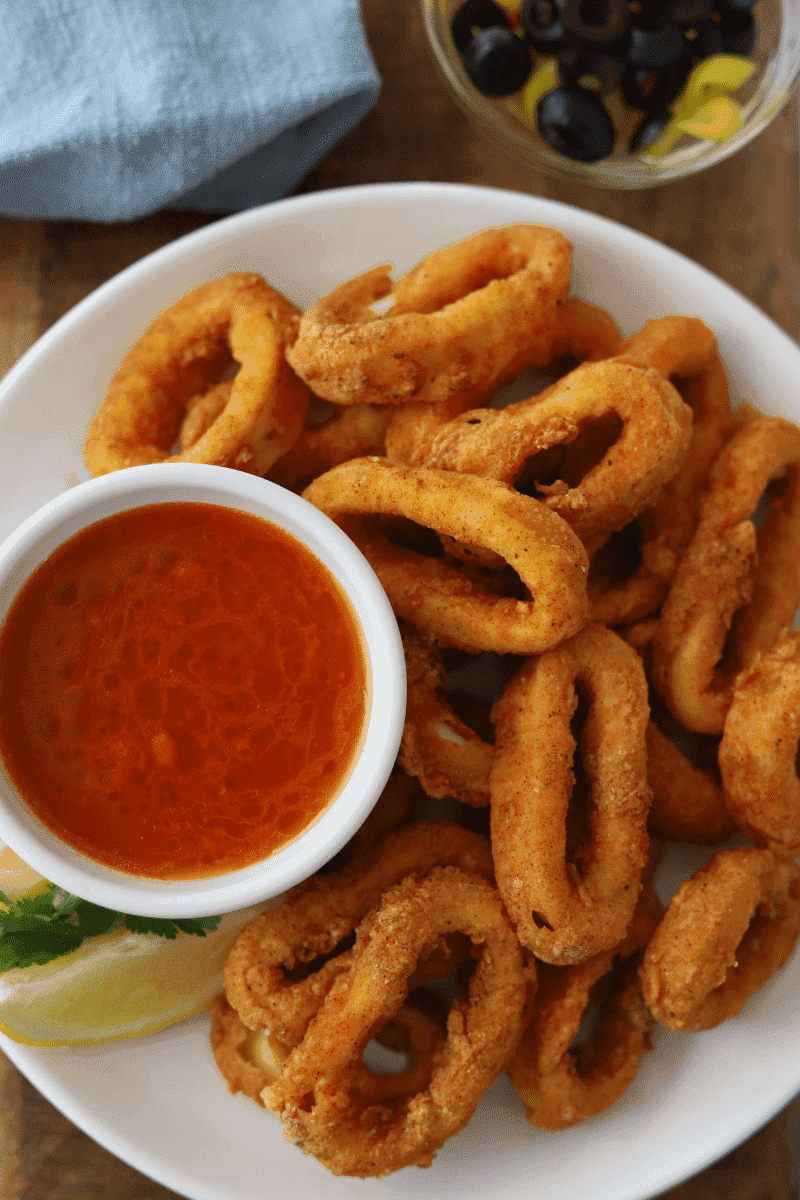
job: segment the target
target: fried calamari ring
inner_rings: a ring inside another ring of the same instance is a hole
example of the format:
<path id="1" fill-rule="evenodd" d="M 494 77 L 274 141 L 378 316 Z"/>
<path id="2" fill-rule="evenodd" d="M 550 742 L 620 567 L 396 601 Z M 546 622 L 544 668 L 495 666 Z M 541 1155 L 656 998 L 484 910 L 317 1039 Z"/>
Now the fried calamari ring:
<path id="1" fill-rule="evenodd" d="M 423 634 L 468 652 L 537 653 L 575 632 L 586 619 L 585 571 L 588 560 L 583 547 L 568 525 L 543 505 L 496 480 L 426 468 L 410 468 L 378 458 L 364 458 L 340 465 L 314 481 L 302 495 L 343 525 L 370 562 L 382 584 L 397 615 L 412 622 Z M 348 514 L 371 514 L 402 517 L 461 541 L 499 554 L 517 573 L 533 599 L 521 600 L 478 589 L 464 573 L 437 558 L 430 558 L 392 544 L 384 533 L 361 522 L 344 522 Z"/>
<path id="2" fill-rule="evenodd" d="M 440 649 L 405 622 L 401 627 L 407 670 L 407 708 L 398 761 L 407 773 L 419 779 L 426 794 L 434 798 L 453 797 L 477 808 L 489 804 L 489 777 L 495 750 L 458 717 L 445 698 L 448 682 Z"/>
<path id="3" fill-rule="evenodd" d="M 622 339 L 615 322 L 604 310 L 571 296 L 558 306 L 556 325 L 553 330 L 550 360 L 572 359 L 577 362 L 592 361 L 609 357 L 620 349 Z M 435 404 L 410 404 L 399 406 L 394 411 L 386 437 L 385 450 L 388 458 L 411 465 L 421 465 L 431 451 L 433 439 L 444 424 L 475 404 L 475 400 L 457 396 Z M 542 361 L 535 365 L 543 367 L 549 364 Z"/>
<path id="4" fill-rule="evenodd" d="M 584 542 L 625 526 L 676 473 L 686 451 L 691 430 L 691 413 L 674 388 L 656 371 L 613 360 L 581 365 L 540 394 L 500 409 L 471 409 L 444 425 L 437 435 L 425 463 L 430 467 L 494 478 L 511 485 L 520 481 L 528 463 L 537 453 L 575 441 L 584 426 L 616 419 L 621 425 L 619 436 L 575 485 L 561 478 L 552 483 L 535 482 L 546 506 L 567 521 Z M 536 471 L 535 460 L 527 471 Z"/>
<path id="5" fill-rule="evenodd" d="M 753 665 L 737 677 L 719 749 L 719 762 L 727 809 L 738 827 L 756 844 L 767 847 L 780 857 L 800 855 L 800 782 L 797 771 L 798 743 L 800 739 L 800 631 L 784 631 L 770 654 L 757 657 Z"/>
<path id="6" fill-rule="evenodd" d="M 290 450 L 274 464 L 266 474 L 267 478 L 293 491 L 300 492 L 314 479 L 338 464 L 353 458 L 383 453 L 386 435 L 392 416 L 392 409 L 372 404 L 360 404 L 338 409 L 323 423 L 308 426 L 300 435 Z"/>
<path id="7" fill-rule="evenodd" d="M 720 735 L 731 700 L 734 676 L 772 646 L 781 630 L 791 623 L 800 598 L 800 428 L 780 418 L 753 417 L 739 427 L 715 461 L 707 489 L 701 500 L 700 519 L 694 538 L 677 568 L 653 642 L 653 682 L 673 714 L 689 730 Z M 771 491 L 772 511 L 757 531 L 750 517 L 765 490 L 777 479 L 780 483 Z"/>
<path id="8" fill-rule="evenodd" d="M 263 1092 L 263 1101 L 283 1119 L 287 1139 L 314 1155 L 335 1174 L 378 1178 L 408 1165 L 428 1166 L 443 1143 L 467 1124 L 481 1096 L 503 1070 L 522 1036 L 529 970 L 498 893 L 481 878 L 442 866 L 420 881 L 407 879 L 385 895 L 378 910 L 359 927 L 351 971 L 334 985 L 300 1045 L 292 1051 L 277 1082 Z M 456 999 L 448 1019 L 448 1043 L 437 1053 L 429 1085 L 407 1100 L 396 1104 L 371 1103 L 358 1094 L 361 1055 L 373 1032 L 399 1011 L 417 962 L 450 930 L 462 930 L 471 940 L 478 957 L 466 1000 Z"/>
<path id="9" fill-rule="evenodd" d="M 310 1021 L 336 977 L 350 968 L 352 956 L 350 950 L 339 954 L 300 982 L 291 982 L 285 974 L 296 965 L 333 952 L 377 903 L 385 889 L 407 876 L 424 874 L 437 864 L 453 864 L 491 879 L 493 871 L 489 846 L 482 837 L 448 820 L 419 820 L 401 828 L 363 856 L 350 862 L 337 873 L 314 876 L 288 892 L 281 905 L 260 915 L 238 935 L 229 953 L 224 972 L 226 998 L 247 1028 L 268 1030 L 289 1047 L 300 1041 Z"/>
<path id="10" fill-rule="evenodd" d="M 685 456 L 676 474 L 656 498 L 636 519 L 641 563 L 622 583 L 608 582 L 601 573 L 591 568 L 588 584 L 593 620 L 612 625 L 641 619 L 657 609 L 663 601 L 680 558 L 694 534 L 699 517 L 699 500 L 712 464 L 732 430 L 732 417 L 726 373 L 717 352 L 714 336 L 705 324 L 697 319 L 673 316 L 647 322 L 641 331 L 626 342 L 618 357 L 637 366 L 655 368 L 675 385 L 693 413 L 691 435 Z"/>
<path id="11" fill-rule="evenodd" d="M 177 441 L 179 451 L 184 452 L 190 449 L 223 412 L 230 400 L 234 384 L 233 377 L 224 379 L 219 383 L 189 398 L 185 407 L 185 415 L 181 423 Z"/>
<path id="12" fill-rule="evenodd" d="M 641 950 L 657 925 L 661 910 L 653 890 L 649 888 L 642 895 L 629 932 L 618 948 L 606 951 L 570 968 L 540 964 L 532 1019 L 507 1071 L 526 1108 L 528 1121 L 535 1127 L 552 1130 L 565 1128 L 606 1110 L 621 1096 L 635 1077 L 643 1053 L 648 1049 L 654 1021 L 643 1000 L 637 973 Z M 593 1008 L 598 993 L 614 970 L 620 971 L 600 1005 L 599 1021 L 590 1042 L 574 1043 L 587 1012 Z"/>
<path id="13" fill-rule="evenodd" d="M 633 916 L 648 855 L 646 825 L 650 791 L 647 781 L 645 730 L 648 717 L 647 685 L 641 661 L 632 648 L 606 627 L 590 625 L 569 641 L 525 663 L 507 686 L 492 710 L 496 728 L 495 758 L 491 776 L 491 838 L 497 884 L 521 940 L 542 962 L 574 964 L 619 944 Z M 582 690 L 590 705 L 580 736 L 587 813 L 575 812 L 573 759 L 576 746 L 570 725 L 580 697 L 576 685 Z M 571 837 L 571 821 L 578 824 L 576 836 Z"/>
<path id="14" fill-rule="evenodd" d="M 707 1030 L 739 1012 L 748 998 L 785 962 L 794 947 L 800 926 L 800 895 L 796 864 L 779 860 L 767 849 L 722 850 L 678 889 L 648 945 L 640 969 L 643 994 L 650 1011 L 667 1029 Z"/>
<path id="15" fill-rule="evenodd" d="M 620 352 L 623 342 L 618 326 L 609 313 L 600 307 L 589 303 L 577 297 L 568 297 L 559 307 L 552 355 L 554 359 L 571 359 L 577 364 L 609 358 Z"/>
<path id="16" fill-rule="evenodd" d="M 365 403 L 398 404 L 413 402 L 438 403 L 457 397 L 469 405 L 482 402 L 524 367 L 549 361 L 558 303 L 566 296 L 571 272 L 571 246 L 559 232 L 538 226 L 522 224 L 487 230 L 429 256 L 393 285 L 386 266 L 379 266 L 343 284 L 311 306 L 300 320 L 297 339 L 286 351 L 290 364 L 319 397 L 341 404 Z M 393 304 L 381 317 L 370 305 L 391 294 Z"/>
<path id="17" fill-rule="evenodd" d="M 264 1030 L 253 1031 L 247 1028 L 223 996 L 217 996 L 211 1006 L 211 1047 L 218 1067 L 232 1094 L 241 1092 L 263 1106 L 262 1092 L 278 1078 L 291 1049 Z M 378 1075 L 363 1065 L 356 1085 L 360 1096 L 376 1104 L 412 1095 L 428 1086 L 433 1069 L 434 1057 L 446 1042 L 446 1030 L 443 1024 L 411 1002 L 406 1002 L 394 1018 L 376 1035 L 377 1039 L 408 1058 L 408 1066 L 401 1072 Z"/>
<path id="18" fill-rule="evenodd" d="M 701 319 L 677 315 L 672 315 L 661 318 L 647 320 L 640 330 L 622 344 L 618 353 L 619 359 L 641 367 L 655 368 L 664 378 L 680 377 L 690 379 L 700 376 L 716 353 L 716 341 L 712 331 Z"/>
<path id="19" fill-rule="evenodd" d="M 648 830 L 652 846 L 653 838 L 699 845 L 715 845 L 725 840 L 735 829 L 726 809 L 717 766 L 718 739 L 687 733 L 666 711 L 660 697 L 651 693 L 651 715 L 646 731 L 649 782 L 653 795 L 648 817 Z M 658 617 L 636 622 L 625 630 L 625 639 L 641 656 L 647 676 L 650 670 L 653 637 L 658 626 Z"/>
<path id="20" fill-rule="evenodd" d="M 278 1077 L 291 1049 L 266 1031 L 248 1029 L 223 994 L 212 1001 L 210 1042 L 216 1063 L 232 1094 L 242 1093 L 262 1105 L 261 1092 Z"/>
<path id="21" fill-rule="evenodd" d="M 686 456 L 677 473 L 657 499 L 656 503 L 643 517 L 643 557 L 646 568 L 665 583 L 671 580 L 681 555 L 691 540 L 699 518 L 699 500 L 712 465 L 732 432 L 733 421 L 726 373 L 717 351 L 715 339 L 710 329 L 696 318 L 668 317 L 649 322 L 622 347 L 620 357 L 637 365 L 653 367 L 673 382 L 693 412 L 692 430 Z"/>
<path id="22" fill-rule="evenodd" d="M 290 447 L 303 427 L 311 393 L 285 362 L 284 347 L 293 334 L 299 310 L 256 274 L 232 273 L 192 291 L 165 310 L 130 349 L 111 380 L 106 397 L 89 427 L 84 449 L 86 465 L 94 476 L 139 464 L 169 461 L 210 463 L 262 474 Z M 176 454 L 172 452 L 187 406 L 208 390 L 215 392 L 195 429 L 184 430 L 184 441 L 192 443 Z M 240 364 L 226 403 L 205 429 L 207 415 L 217 407 L 221 394 L 216 387 L 235 363 Z"/>
<path id="23" fill-rule="evenodd" d="M 727 809 L 722 788 L 709 772 L 691 762 L 671 739 L 651 719 L 646 730 L 648 765 L 648 779 L 653 795 L 648 821 L 649 830 L 663 840 L 702 845 L 716 845 L 726 840 L 735 830 Z"/>

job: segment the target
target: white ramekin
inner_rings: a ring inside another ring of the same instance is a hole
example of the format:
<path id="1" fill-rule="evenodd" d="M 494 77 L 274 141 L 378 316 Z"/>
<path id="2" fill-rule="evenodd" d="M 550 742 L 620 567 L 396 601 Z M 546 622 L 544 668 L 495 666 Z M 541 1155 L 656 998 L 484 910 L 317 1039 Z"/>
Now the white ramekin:
<path id="1" fill-rule="evenodd" d="M 341 790 L 324 812 L 289 844 L 261 862 L 233 872 L 194 880 L 166 881 L 135 876 L 106 867 L 72 848 L 42 824 L 21 799 L 0 760 L 0 839 L 45 878 L 80 897 L 111 909 L 137 915 L 178 918 L 221 914 L 273 898 L 316 871 L 342 847 L 366 818 L 385 784 L 397 754 L 405 714 L 406 682 L 404 659 L 396 620 L 380 583 L 361 552 L 333 521 L 296 494 L 258 477 L 227 468 L 177 463 L 127 468 L 81 484 L 50 501 L 19 526 L 0 546 L 0 622 L 4 621 L 12 602 L 33 570 L 61 544 L 87 526 L 121 511 L 156 503 L 195 502 L 218 504 L 262 516 L 297 537 L 331 571 L 350 601 L 362 632 L 369 678 L 367 721 L 360 751 Z"/>

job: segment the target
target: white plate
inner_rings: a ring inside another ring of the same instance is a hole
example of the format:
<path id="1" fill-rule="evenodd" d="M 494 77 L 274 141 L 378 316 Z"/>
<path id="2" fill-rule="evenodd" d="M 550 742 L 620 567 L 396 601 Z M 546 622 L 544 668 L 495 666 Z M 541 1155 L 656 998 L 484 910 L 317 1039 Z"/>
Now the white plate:
<path id="1" fill-rule="evenodd" d="M 503 1080 L 484 1097 L 469 1127 L 443 1147 L 430 1170 L 410 1168 L 379 1181 L 340 1180 L 284 1141 L 278 1121 L 241 1096 L 229 1096 L 208 1047 L 208 1020 L 202 1015 L 153 1037 L 88 1049 L 37 1049 L 2 1040 L 2 1047 L 31 1081 L 76 1124 L 122 1159 L 191 1200 L 268 1200 L 285 1195 L 287 1179 L 306 1200 L 341 1200 L 348 1196 L 522 1200 L 644 1200 L 684 1179 L 731 1149 L 787 1103 L 800 1086 L 800 953 L 751 1000 L 739 1017 L 708 1033 L 660 1037 L 631 1088 L 612 1110 L 573 1129 L 551 1134 L 532 1130 L 510 1086 Z M 367 267 L 390 260 L 401 273 L 431 251 L 489 225 L 528 221 L 557 226 L 575 246 L 574 291 L 608 308 L 628 334 L 649 317 L 677 312 L 701 316 L 715 329 L 736 401 L 748 399 L 768 412 L 800 418 L 800 349 L 759 311 L 712 275 L 655 242 L 587 213 L 528 196 L 460 186 L 412 184 L 363 187 L 290 199 L 213 224 L 151 255 L 97 290 L 45 334 L 0 386 L 0 538 L 49 498 L 87 476 L 80 453 L 87 422 L 102 398 L 109 376 L 128 345 L 156 313 L 189 288 L 234 268 L 256 270 L 301 305 Z"/>

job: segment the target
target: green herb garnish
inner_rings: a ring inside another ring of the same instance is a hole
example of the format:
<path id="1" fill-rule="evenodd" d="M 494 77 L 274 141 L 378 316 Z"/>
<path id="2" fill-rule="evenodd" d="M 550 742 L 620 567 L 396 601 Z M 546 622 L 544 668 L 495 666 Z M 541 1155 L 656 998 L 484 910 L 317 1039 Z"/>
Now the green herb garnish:
<path id="1" fill-rule="evenodd" d="M 201 937 L 218 926 L 220 916 L 177 920 L 131 916 L 103 908 L 70 894 L 50 884 L 47 888 L 30 896 L 12 900 L 0 891 L 0 972 L 49 962 L 74 950 L 88 937 L 106 933 L 123 925 L 132 933 L 150 933 L 172 939 L 180 932 Z"/>

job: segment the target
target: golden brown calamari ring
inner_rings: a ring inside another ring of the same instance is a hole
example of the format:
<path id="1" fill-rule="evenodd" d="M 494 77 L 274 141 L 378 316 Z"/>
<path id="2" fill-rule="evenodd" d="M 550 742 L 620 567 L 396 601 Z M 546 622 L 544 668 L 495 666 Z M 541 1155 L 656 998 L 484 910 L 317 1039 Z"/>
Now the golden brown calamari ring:
<path id="1" fill-rule="evenodd" d="M 542 451 L 575 441 L 584 425 L 617 416 L 622 426 L 620 435 L 575 487 L 560 479 L 550 484 L 536 483 L 545 505 L 566 520 L 584 542 L 622 528 L 646 506 L 677 471 L 686 451 L 691 430 L 691 411 L 671 384 L 652 368 L 643 369 L 614 359 L 580 365 L 542 393 L 500 409 L 469 409 L 442 427 L 435 438 L 425 466 L 494 478 L 513 486 L 520 479 L 530 458 Z"/>
<path id="2" fill-rule="evenodd" d="M 265 1030 L 251 1030 L 243 1023 L 224 995 L 219 995 L 212 1001 L 210 1044 L 218 1068 L 232 1094 L 241 1093 L 260 1104 L 262 1090 L 278 1077 L 291 1049 Z"/>
<path id="3" fill-rule="evenodd" d="M 530 364 L 544 368 L 551 360 L 572 359 L 576 362 L 593 361 L 611 356 L 619 350 L 622 340 L 618 327 L 608 313 L 575 297 L 568 297 L 558 307 L 556 324 L 553 329 L 549 360 Z M 489 399 L 490 393 L 484 397 L 466 398 L 459 395 L 436 404 L 410 404 L 399 406 L 394 410 L 386 436 L 385 451 L 389 459 L 420 466 L 430 452 L 433 440 L 441 426 L 475 404 Z"/>
<path id="4" fill-rule="evenodd" d="M 568 297 L 559 307 L 553 347 L 553 359 L 570 359 L 577 364 L 610 358 L 620 352 L 623 344 L 622 337 L 616 322 L 603 308 L 586 302 L 578 297 Z"/>
<path id="5" fill-rule="evenodd" d="M 90 424 L 84 448 L 85 462 L 94 477 L 133 465 L 168 461 L 211 463 L 262 475 L 291 446 L 303 427 L 311 394 L 285 361 L 284 348 L 293 333 L 299 310 L 255 273 L 232 273 L 189 292 L 163 312 L 132 346 L 113 376 L 105 399 Z M 189 403 L 195 408 L 205 392 L 215 393 L 183 432 L 184 449 L 173 453 Z M 224 376 L 236 363 L 240 364 L 225 403 L 206 427 L 206 422 L 227 389 L 217 390 Z"/>
<path id="6" fill-rule="evenodd" d="M 568 1127 L 606 1110 L 623 1094 L 637 1073 L 642 1055 L 649 1047 L 654 1020 L 644 1004 L 637 973 L 641 947 L 647 943 L 662 912 L 652 888 L 644 890 L 629 931 L 617 948 L 605 951 L 569 968 L 542 964 L 537 969 L 537 985 L 532 1019 L 508 1068 L 508 1074 L 527 1110 L 527 1120 L 535 1127 L 553 1130 Z M 601 1002 L 598 1024 L 590 1040 L 575 1047 L 575 1039 L 587 1012 L 594 1007 L 597 994 L 615 967 L 621 972 Z"/>
<path id="7" fill-rule="evenodd" d="M 680 558 L 695 532 L 699 515 L 699 500 L 712 464 L 733 429 L 727 377 L 711 330 L 697 318 L 672 316 L 649 322 L 621 348 L 619 358 L 638 366 L 655 368 L 674 384 L 694 414 L 687 452 L 677 472 L 655 499 L 636 519 L 642 564 L 623 583 L 610 585 L 590 571 L 588 584 L 593 620 L 614 625 L 637 620 L 656 610 L 663 601 Z"/>
<path id="8" fill-rule="evenodd" d="M 691 736 L 670 718 L 657 696 L 651 694 L 651 703 L 655 705 L 646 732 L 648 763 L 648 781 L 654 794 L 648 816 L 648 830 L 652 847 L 653 838 L 699 845 L 717 845 L 733 833 L 734 827 L 726 808 L 717 768 L 718 739 Z M 627 627 L 623 636 L 642 658 L 646 675 L 650 672 L 652 641 L 658 626 L 658 617 L 652 617 Z"/>
<path id="9" fill-rule="evenodd" d="M 342 462 L 359 457 L 382 454 L 393 410 L 373 404 L 360 404 L 337 409 L 324 423 L 306 426 L 288 452 L 277 461 L 266 474 L 267 478 L 293 491 L 300 492 L 315 478 Z"/>
<path id="10" fill-rule="evenodd" d="M 771 648 L 780 632 L 792 622 L 800 597 L 800 429 L 784 419 L 759 416 L 743 421 L 715 461 L 700 506 L 700 519 L 694 537 L 678 565 L 653 641 L 653 682 L 674 715 L 689 730 L 720 735 L 731 700 L 734 676 Z M 770 490 L 771 512 L 757 531 L 751 518 L 762 495 L 776 481 Z"/>
<path id="11" fill-rule="evenodd" d="M 744 848 L 720 851 L 678 889 L 646 949 L 640 971 L 643 994 L 650 1011 L 668 1030 L 709 1030 L 740 1011 L 747 999 L 786 961 L 794 946 L 800 926 L 800 894 L 795 863 L 778 860 L 769 850 Z"/>
<path id="12" fill-rule="evenodd" d="M 344 283 L 309 307 L 300 321 L 297 339 L 286 351 L 290 364 L 319 397 L 341 404 L 376 403 L 397 405 L 412 402 L 437 403 L 459 397 L 469 404 L 484 400 L 526 366 L 548 361 L 557 306 L 567 293 L 571 270 L 571 246 L 556 230 L 525 224 L 485 230 L 429 256 L 393 285 L 385 264 Z M 382 315 L 376 315 L 371 304 L 391 295 L 393 305 Z"/>
<path id="13" fill-rule="evenodd" d="M 648 779 L 653 795 L 648 821 L 649 831 L 660 839 L 691 844 L 716 845 L 726 840 L 735 830 L 727 809 L 722 788 L 709 772 L 691 762 L 676 744 L 651 720 L 647 727 Z"/>
<path id="14" fill-rule="evenodd" d="M 605 626 L 588 625 L 572 639 L 524 664 L 508 684 L 492 710 L 496 729 L 495 759 L 491 776 L 491 841 L 498 887 L 523 944 L 545 963 L 574 964 L 619 944 L 633 916 L 648 855 L 646 824 L 649 802 L 645 734 L 648 715 L 647 685 L 641 660 L 632 648 Z M 578 686 L 591 704 L 580 735 L 581 760 L 587 783 L 586 813 L 574 839 L 569 834 L 578 796 L 574 791 L 573 757 L 576 746 L 570 725 L 578 702 Z"/>
<path id="15" fill-rule="evenodd" d="M 250 1031 L 241 1020 L 222 994 L 211 1005 L 211 1047 L 218 1067 L 232 1094 L 241 1092 L 263 1106 L 262 1092 L 278 1078 L 291 1049 L 264 1030 Z M 434 1057 L 446 1041 L 446 1031 L 443 1024 L 414 1004 L 407 1002 L 387 1026 L 376 1035 L 383 1043 L 390 1039 L 392 1048 L 407 1055 L 409 1064 L 402 1072 L 378 1075 L 363 1065 L 356 1086 L 362 1098 L 379 1103 L 413 1095 L 428 1085 L 433 1069 Z"/>
<path id="16" fill-rule="evenodd" d="M 407 669 L 407 708 L 398 761 L 408 774 L 418 778 L 426 794 L 433 798 L 452 797 L 475 807 L 481 807 L 489 804 L 489 777 L 495 750 L 458 717 L 446 700 L 448 681 L 439 648 L 407 623 L 402 623 L 401 630 Z"/>
<path id="17" fill-rule="evenodd" d="M 797 771 L 798 743 L 800 739 L 800 631 L 790 630 L 781 635 L 772 651 L 756 658 L 755 663 L 737 677 L 719 749 L 719 763 L 727 809 L 736 824 L 755 844 L 767 847 L 780 857 L 800 856 L 800 782 Z"/>
<path id="18" fill-rule="evenodd" d="M 498 893 L 482 879 L 449 867 L 440 867 L 421 880 L 407 879 L 385 895 L 378 910 L 362 923 L 357 938 L 351 971 L 335 983 L 301 1044 L 292 1051 L 278 1080 L 262 1094 L 266 1106 L 281 1115 L 287 1139 L 315 1156 L 335 1174 L 377 1178 L 409 1165 L 428 1166 L 445 1140 L 467 1125 L 481 1096 L 503 1070 L 521 1038 L 530 971 Z M 477 960 L 466 999 L 456 999 L 448 1018 L 448 1043 L 437 1053 L 429 1084 L 406 1101 L 392 1106 L 364 1099 L 357 1091 L 362 1053 L 374 1030 L 399 1011 L 417 962 L 450 930 L 460 930 L 470 937 Z"/>
<path id="19" fill-rule="evenodd" d="M 395 613 L 441 643 L 474 653 L 488 651 L 534 654 L 573 634 L 584 623 L 588 609 L 585 588 L 587 557 L 583 545 L 565 522 L 540 503 L 496 480 L 422 467 L 413 469 L 378 458 L 363 458 L 339 465 L 313 482 L 302 495 L 342 525 L 368 559 L 386 591 Z M 382 531 L 363 521 L 347 521 L 351 514 L 402 517 L 466 543 L 498 554 L 515 570 L 533 599 L 524 600 L 493 594 L 478 587 L 453 565 L 392 544 Z"/>
<path id="20" fill-rule="evenodd" d="M 260 915 L 238 935 L 229 953 L 224 972 L 226 998 L 246 1026 L 252 1029 L 266 1028 L 288 1047 L 298 1043 L 335 978 L 351 967 L 352 951 L 339 954 L 299 983 L 290 982 L 285 974 L 299 963 L 307 963 L 322 955 L 331 954 L 378 902 L 383 891 L 406 876 L 426 874 L 434 865 L 449 864 L 492 878 L 491 851 L 485 839 L 450 820 L 418 820 L 388 835 L 379 845 L 333 874 L 317 875 L 289 891 L 281 905 Z"/>

